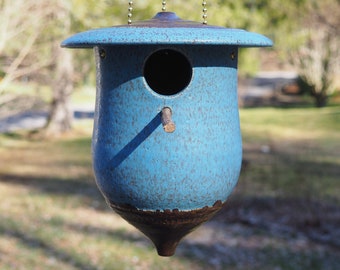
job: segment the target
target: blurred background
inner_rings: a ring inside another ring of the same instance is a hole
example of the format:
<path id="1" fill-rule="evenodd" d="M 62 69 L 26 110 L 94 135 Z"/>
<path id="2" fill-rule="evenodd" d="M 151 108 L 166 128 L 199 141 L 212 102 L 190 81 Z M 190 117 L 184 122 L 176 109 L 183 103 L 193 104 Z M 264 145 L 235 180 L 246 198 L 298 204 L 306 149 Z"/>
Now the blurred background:
<path id="1" fill-rule="evenodd" d="M 244 29 L 266 35 L 274 41 L 274 48 L 240 49 L 239 70 L 239 102 L 244 154 L 240 180 L 227 205 L 215 218 L 202 226 L 183 240 L 173 258 L 158 258 L 151 242 L 110 210 L 96 187 L 92 171 L 90 150 L 95 94 L 95 64 L 92 50 L 69 50 L 60 48 L 61 41 L 72 34 L 90 29 L 127 23 L 128 1 L 118 0 L 95 1 L 65 0 L 0 0 L 0 269 L 234 269 L 340 269 L 340 34 L 340 0 L 296 0 L 292 1 L 266 0 L 223 0 L 207 1 L 208 24 Z M 182 19 L 202 21 L 202 0 L 168 0 L 166 10 L 176 12 Z M 132 21 L 149 19 L 162 9 L 162 1 L 151 0 L 147 1 L 134 1 Z"/>

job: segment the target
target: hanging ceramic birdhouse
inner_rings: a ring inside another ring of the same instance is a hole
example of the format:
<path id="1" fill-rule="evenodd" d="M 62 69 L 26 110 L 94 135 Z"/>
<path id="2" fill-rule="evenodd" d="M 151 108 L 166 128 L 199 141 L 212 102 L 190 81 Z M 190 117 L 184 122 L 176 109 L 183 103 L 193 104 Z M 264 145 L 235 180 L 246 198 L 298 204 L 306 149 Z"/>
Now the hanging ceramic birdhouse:
<path id="1" fill-rule="evenodd" d="M 199 225 L 208 220 L 223 206 L 238 181 L 242 158 L 242 148 L 238 109 L 237 86 L 238 47 L 258 47 L 271 46 L 272 42 L 264 36 L 237 29 L 231 29 L 208 25 L 206 21 L 206 7 L 203 11 L 203 23 L 182 20 L 174 13 L 163 10 L 150 20 L 135 22 L 131 22 L 132 2 L 130 1 L 129 20 L 126 25 L 92 30 L 76 34 L 63 42 L 61 46 L 69 48 L 94 48 L 97 71 L 97 87 L 94 130 L 92 143 L 93 165 L 97 185 L 112 209 L 137 228 L 153 241 L 160 256 L 172 256 L 180 240 Z"/>

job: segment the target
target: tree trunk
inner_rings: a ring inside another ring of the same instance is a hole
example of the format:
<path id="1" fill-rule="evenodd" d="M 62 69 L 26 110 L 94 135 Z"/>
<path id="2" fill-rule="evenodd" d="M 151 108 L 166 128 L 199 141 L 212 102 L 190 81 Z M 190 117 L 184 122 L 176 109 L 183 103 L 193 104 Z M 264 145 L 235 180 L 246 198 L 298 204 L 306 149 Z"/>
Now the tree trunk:
<path id="1" fill-rule="evenodd" d="M 314 94 L 313 96 L 315 100 L 315 105 L 316 107 L 321 108 L 326 106 L 328 102 L 328 96 L 324 93 L 317 93 L 319 94 Z"/>
<path id="2" fill-rule="evenodd" d="M 73 69 L 72 54 L 67 50 L 61 48 L 58 43 L 55 48 L 55 54 L 56 64 L 54 70 L 54 77 L 52 80 L 52 88 L 53 98 L 51 104 L 49 116 L 45 127 L 47 135 L 51 135 L 56 136 L 67 131 L 71 130 L 72 127 L 73 113 L 70 107 L 70 96 L 73 90 Z"/>

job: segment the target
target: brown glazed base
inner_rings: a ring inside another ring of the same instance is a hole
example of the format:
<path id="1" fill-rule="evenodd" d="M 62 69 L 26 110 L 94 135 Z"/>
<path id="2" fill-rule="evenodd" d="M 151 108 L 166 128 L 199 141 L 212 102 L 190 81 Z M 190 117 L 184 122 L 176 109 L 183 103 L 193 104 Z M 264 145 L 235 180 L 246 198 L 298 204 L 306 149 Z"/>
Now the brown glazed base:
<path id="1" fill-rule="evenodd" d="M 157 249 L 158 254 L 161 256 L 170 256 L 174 255 L 177 246 L 181 239 L 200 225 L 210 219 L 223 207 L 223 203 L 221 201 L 217 201 L 211 208 L 207 206 L 203 208 L 189 211 L 180 211 L 176 209 L 172 210 L 158 211 L 146 211 L 140 210 L 128 205 L 120 205 L 110 202 L 109 203 L 112 209 L 116 212 L 123 218 L 142 232 L 153 242 Z"/>

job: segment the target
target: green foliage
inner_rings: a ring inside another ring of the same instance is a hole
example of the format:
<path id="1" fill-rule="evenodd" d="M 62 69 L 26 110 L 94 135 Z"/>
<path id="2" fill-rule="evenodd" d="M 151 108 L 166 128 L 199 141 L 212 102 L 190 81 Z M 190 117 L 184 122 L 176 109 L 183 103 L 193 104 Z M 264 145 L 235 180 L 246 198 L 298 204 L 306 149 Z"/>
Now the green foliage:
<path id="1" fill-rule="evenodd" d="M 321 107 L 325 106 L 329 96 L 333 94 L 336 87 L 336 79 L 339 74 L 340 62 L 340 56 L 338 52 L 338 48 L 340 44 L 339 32 L 340 26 L 340 2 L 336 0 L 314 1 L 308 1 L 303 4 L 304 16 L 297 16 L 291 25 L 288 20 L 282 28 L 278 28 L 286 35 L 278 40 L 278 50 L 290 63 L 294 65 L 305 85 L 309 86 L 310 92 L 314 99 L 316 106 Z"/>
<path id="2" fill-rule="evenodd" d="M 52 48 L 61 42 L 64 38 L 75 33 L 93 28 L 108 27 L 127 23 L 128 1 L 124 0 L 86 1 L 77 0 L 49 1 L 47 6 L 46 1 L 20 0 L 13 2 L 6 0 L 2 0 L 0 7 L 0 17 L 1 33 L 9 33 L 12 38 L 6 42 L 6 50 L 2 50 L 6 35 L 2 37 L 0 44 L 1 78 L 6 75 L 8 63 L 12 62 L 18 56 L 34 35 L 38 33 L 38 37 L 34 40 L 34 44 L 19 67 L 32 68 L 32 79 L 45 83 L 49 81 L 51 69 L 55 61 Z M 338 0 L 313 1 L 301 0 L 284 1 L 278 0 L 244 0 L 240 1 L 224 0 L 207 1 L 208 15 L 208 24 L 236 28 L 240 28 L 264 34 L 273 39 L 275 52 L 279 55 L 279 61 L 292 63 L 298 68 L 298 54 L 299 50 L 319 28 L 316 23 L 319 16 L 335 29 L 339 29 L 337 17 L 339 18 L 337 11 L 339 4 Z M 93 55 L 91 51 L 74 51 L 76 69 L 75 80 L 78 84 L 94 84 L 95 78 Z M 201 1 L 191 0 L 173 0 L 167 2 L 167 10 L 176 12 L 181 18 L 196 21 L 202 21 L 202 10 Z M 160 0 L 150 0 L 148 1 L 134 1 L 132 21 L 149 19 L 161 10 L 162 4 Z M 241 74 L 252 74 L 261 68 L 261 60 L 258 56 L 260 49 L 240 51 L 239 70 Z M 66 23 L 59 14 L 63 10 L 68 12 L 71 19 L 71 26 L 69 32 Z M 10 31 L 9 24 L 14 27 L 13 38 Z M 10 12 L 14 10 L 24 10 L 20 13 Z M 20 78 L 20 71 L 15 78 Z M 338 37 L 339 33 L 331 36 Z M 312 28 L 312 32 L 305 30 Z"/>
<path id="3" fill-rule="evenodd" d="M 35 6 L 43 6 L 39 9 L 35 9 L 29 13 L 23 13 L 27 18 L 23 17 L 22 20 L 29 21 L 32 26 L 34 26 L 33 22 L 42 27 L 37 40 L 33 49 L 27 59 L 33 58 L 46 60 L 53 59 L 51 47 L 51 43 L 55 44 L 55 40 L 59 41 L 74 33 L 100 27 L 108 27 L 113 25 L 126 24 L 127 21 L 128 5 L 127 1 L 123 0 L 98 1 L 92 0 L 86 1 L 74 0 L 50 1 L 48 6 L 51 13 L 48 20 L 39 16 L 41 10 L 46 10 L 43 1 L 36 1 L 30 0 L 27 2 L 18 1 L 15 3 L 22 3 L 22 7 L 17 9 L 26 9 L 31 3 Z M 239 28 L 243 28 L 250 31 L 256 31 L 274 37 L 277 30 L 275 29 L 287 20 L 288 8 L 293 5 L 285 2 L 275 0 L 271 1 L 260 0 L 254 1 L 238 1 L 223 0 L 219 1 L 208 1 L 208 24 Z M 167 1 L 167 10 L 175 12 L 184 19 L 198 21 L 202 21 L 202 9 L 201 2 L 192 0 L 185 1 L 177 0 Z M 89 76 L 89 74 L 94 74 L 94 63 L 92 53 L 88 51 L 75 52 L 74 53 L 76 61 L 77 81 L 84 82 L 90 78 L 90 82 L 94 84 L 94 75 Z M 134 1 L 132 21 L 149 19 L 161 10 L 161 1 L 155 0 L 149 1 Z M 11 42 L 7 43 L 7 48 L 4 54 L 5 59 L 9 59 L 20 52 L 22 45 L 32 33 L 38 33 L 34 27 L 28 27 L 23 34 L 16 37 L 16 42 Z M 253 73 L 257 68 L 255 63 L 259 62 L 255 53 L 242 50 L 240 57 L 240 71 L 247 73 Z M 65 32 L 65 21 L 58 14 L 63 9 L 70 13 L 71 19 L 71 32 Z M 43 74 L 46 72 L 39 72 Z"/>

